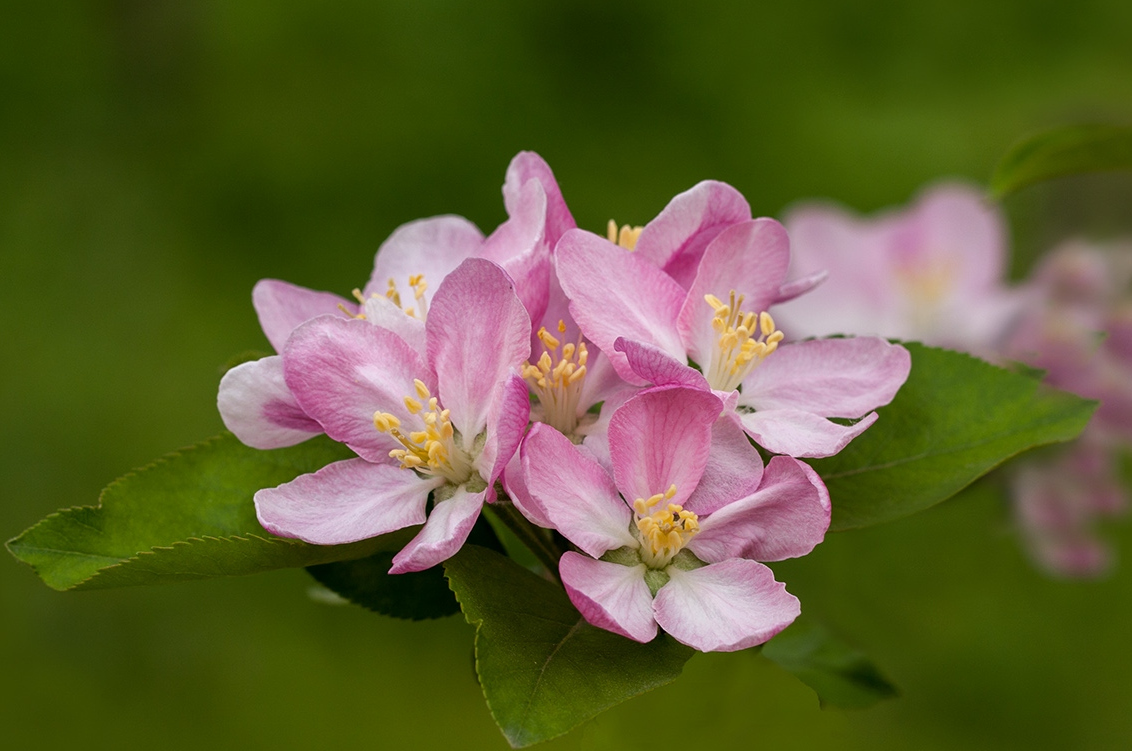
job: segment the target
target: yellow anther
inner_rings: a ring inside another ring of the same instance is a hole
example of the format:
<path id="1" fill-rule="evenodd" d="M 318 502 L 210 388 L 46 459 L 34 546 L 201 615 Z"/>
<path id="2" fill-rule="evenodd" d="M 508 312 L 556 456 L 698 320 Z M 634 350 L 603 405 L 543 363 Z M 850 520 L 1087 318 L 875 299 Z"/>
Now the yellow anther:
<path id="1" fill-rule="evenodd" d="M 714 314 L 711 324 L 718 337 L 705 376 L 713 389 L 724 391 L 734 390 L 759 363 L 775 350 L 784 337 L 783 333 L 777 330 L 773 318 L 765 311 L 757 313 L 741 310 L 744 297 L 731 290 L 727 304 L 709 293 L 704 296 L 705 301 L 713 308 Z"/>
<path id="2" fill-rule="evenodd" d="M 375 427 L 378 431 L 388 433 L 400 426 L 400 421 L 395 415 L 378 411 L 374 415 L 374 421 Z"/>
<path id="3" fill-rule="evenodd" d="M 414 379 L 414 386 L 416 392 L 420 399 L 430 400 L 431 396 L 430 391 L 421 379 Z M 430 408 L 435 410 L 435 406 L 430 401 Z"/>
<path id="4" fill-rule="evenodd" d="M 633 507 L 637 517 L 636 525 L 640 535 L 642 560 L 652 568 L 664 568 L 699 530 L 698 517 L 694 512 L 688 511 L 678 504 L 669 503 L 660 508 L 652 509 L 664 500 L 670 500 L 676 495 L 676 488 L 673 484 L 667 491 L 653 495 L 647 499 L 639 498 L 634 501 Z"/>
<path id="5" fill-rule="evenodd" d="M 539 400 L 543 412 L 542 419 L 567 436 L 572 435 L 578 423 L 579 401 L 588 358 L 587 346 L 580 336 L 576 342 L 563 343 L 562 339 L 551 334 L 546 327 L 540 327 L 536 336 L 545 348 L 533 366 L 529 360 L 520 367 L 520 373 Z M 566 321 L 560 320 L 557 325 L 558 335 L 564 335 L 567 329 Z"/>
<path id="6" fill-rule="evenodd" d="M 617 224 L 614 220 L 610 219 L 607 225 L 607 238 L 609 242 L 614 243 L 627 250 L 631 251 L 635 250 L 636 245 L 643 228 L 639 226 L 635 227 L 628 225 L 624 225 L 619 228 Z"/>
<path id="7" fill-rule="evenodd" d="M 559 340 L 547 331 L 546 327 L 540 327 L 537 333 L 539 339 L 548 350 L 555 351 L 560 344 Z"/>
<path id="8" fill-rule="evenodd" d="M 423 408 L 422 404 L 411 396 L 404 396 L 404 403 L 406 407 L 411 414 L 418 414 Z"/>

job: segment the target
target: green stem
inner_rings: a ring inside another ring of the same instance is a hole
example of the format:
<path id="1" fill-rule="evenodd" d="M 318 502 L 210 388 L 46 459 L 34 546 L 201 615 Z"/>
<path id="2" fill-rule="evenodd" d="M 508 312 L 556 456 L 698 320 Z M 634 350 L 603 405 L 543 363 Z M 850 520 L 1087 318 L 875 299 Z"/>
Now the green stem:
<path id="1" fill-rule="evenodd" d="M 558 549 L 541 528 L 533 526 L 511 502 L 500 499 L 497 503 L 485 505 L 485 509 L 489 509 L 536 557 L 546 568 L 555 581 L 560 581 L 558 575 L 558 562 L 564 552 Z"/>

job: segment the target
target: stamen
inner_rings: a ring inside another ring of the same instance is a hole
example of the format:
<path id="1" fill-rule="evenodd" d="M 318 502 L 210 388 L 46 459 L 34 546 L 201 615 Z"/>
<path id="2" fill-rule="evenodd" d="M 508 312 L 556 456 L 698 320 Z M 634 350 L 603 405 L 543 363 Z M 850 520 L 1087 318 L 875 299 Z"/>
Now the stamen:
<path id="1" fill-rule="evenodd" d="M 664 493 L 655 494 L 647 499 L 637 498 L 632 505 L 637 516 L 636 526 L 640 534 L 642 560 L 649 566 L 656 569 L 663 569 L 699 530 L 698 515 L 685 509 L 679 504 L 668 503 L 654 511 L 652 509 L 673 498 L 677 487 L 673 485 Z"/>
<path id="2" fill-rule="evenodd" d="M 764 311 L 757 314 L 741 310 L 744 297 L 731 290 L 727 305 L 710 293 L 703 297 L 715 312 L 712 322 L 712 328 L 718 335 L 710 363 L 705 375 L 712 388 L 723 391 L 731 391 L 738 387 L 746 376 L 776 349 L 784 334 L 776 328 L 770 313 Z"/>
<path id="3" fill-rule="evenodd" d="M 408 288 L 413 294 L 413 305 L 403 306 L 401 295 L 398 289 L 396 280 L 392 278 L 388 279 L 387 289 L 384 295 L 409 316 L 426 320 L 428 307 L 425 295 L 428 285 L 423 274 L 415 274 L 408 277 Z"/>
<path id="4" fill-rule="evenodd" d="M 635 250 L 636 244 L 643 229 L 640 225 L 635 227 L 628 225 L 622 225 L 619 230 L 617 223 L 612 219 L 610 219 L 607 226 L 607 239 L 611 242 L 631 252 Z"/>
<path id="5" fill-rule="evenodd" d="M 533 366 L 528 360 L 521 366 L 521 374 L 539 400 L 544 412 L 544 421 L 569 437 L 578 426 L 578 406 L 588 359 L 587 347 L 580 334 L 577 342 L 569 342 L 563 346 L 561 340 L 549 333 L 545 327 L 540 327 L 537 337 L 546 349 Z M 565 322 L 560 320 L 557 327 L 560 335 L 566 332 Z"/>
<path id="6" fill-rule="evenodd" d="M 422 399 L 427 399 L 427 412 L 422 402 L 410 395 L 405 396 L 403 401 L 410 414 L 419 417 L 423 430 L 401 431 L 401 422 L 395 415 L 379 411 L 374 414 L 374 424 L 376 429 L 393 437 L 403 448 L 390 450 L 389 456 L 399 461 L 402 468 L 412 469 L 424 474 L 441 476 L 456 484 L 463 484 L 473 475 L 472 459 L 454 443 L 455 432 L 449 418 L 449 410 L 440 410 L 437 397 L 431 397 L 425 384 L 418 379 L 414 381 L 415 392 Z"/>

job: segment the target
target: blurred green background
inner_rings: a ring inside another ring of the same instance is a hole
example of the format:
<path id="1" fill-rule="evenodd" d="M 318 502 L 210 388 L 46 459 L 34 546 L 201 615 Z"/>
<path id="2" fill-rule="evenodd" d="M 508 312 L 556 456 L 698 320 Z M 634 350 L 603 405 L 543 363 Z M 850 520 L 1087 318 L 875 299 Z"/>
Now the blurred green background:
<path id="1" fill-rule="evenodd" d="M 1127 1 L 686 3 L 666 2 L 294 2 L 174 0 L 42 1 L 7 5 L 0 29 L 0 415 L 0 536 L 11 537 L 58 507 L 93 503 L 105 483 L 160 454 L 219 432 L 214 393 L 223 365 L 240 351 L 268 349 L 249 301 L 254 281 L 269 276 L 344 294 L 367 279 L 377 245 L 403 221 L 441 213 L 465 214 L 488 232 L 505 217 L 499 192 L 507 162 L 519 149 L 536 149 L 550 162 L 580 225 L 601 231 L 608 219 L 644 224 L 676 193 L 707 177 L 728 181 L 745 193 L 757 215 L 776 215 L 793 200 L 827 195 L 863 211 L 905 202 L 923 183 L 948 175 L 984 182 L 1000 154 L 1025 132 L 1068 121 L 1132 120 L 1132 7 Z M 874 657 L 905 695 L 866 712 L 822 711 L 808 689 L 755 654 L 697 656 L 678 682 L 611 711 L 546 748 L 728 748 L 1107 749 L 1132 747 L 1132 564 L 1100 582 L 1052 582 L 1032 569 L 1019 550 L 993 480 L 930 512 L 866 531 L 832 535 L 812 556 L 775 567 L 807 610 Z M 0 736 L 10 748 L 504 748 L 472 676 L 472 631 L 459 617 L 415 625 L 314 601 L 303 571 L 151 589 L 60 594 L 9 557 L 0 563 Z M 1035 191 L 1011 204 L 1016 236 L 1026 253 L 1105 207 L 1128 216 L 1130 191 L 1116 201 L 1101 181 L 1056 213 L 1056 191 Z M 1117 546 L 1132 556 L 1132 524 L 1110 529 Z"/>

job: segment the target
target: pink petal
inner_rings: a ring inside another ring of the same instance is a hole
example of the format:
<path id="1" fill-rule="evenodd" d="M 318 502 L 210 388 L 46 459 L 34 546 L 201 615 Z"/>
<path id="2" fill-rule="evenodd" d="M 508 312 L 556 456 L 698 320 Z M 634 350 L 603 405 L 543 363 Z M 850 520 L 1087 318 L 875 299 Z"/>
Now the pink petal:
<path id="1" fill-rule="evenodd" d="M 722 231 L 731 225 L 751 219 L 749 204 L 738 191 L 723 182 L 704 181 L 674 197 L 660 214 L 644 228 L 636 246 L 636 253 L 656 266 L 663 269 L 686 289 L 691 285 L 705 248 Z"/>
<path id="2" fill-rule="evenodd" d="M 424 359 L 426 351 L 426 338 L 424 321 L 408 314 L 384 295 L 374 295 L 366 299 L 362 309 L 366 319 L 372 325 L 392 331 L 402 338 Z"/>
<path id="3" fill-rule="evenodd" d="M 398 227 L 380 247 L 376 256 L 373 273 L 364 291 L 365 298 L 375 294 L 384 296 L 392 279 L 405 307 L 414 301 L 413 291 L 408 287 L 409 276 L 423 274 L 428 285 L 424 298 L 429 303 L 443 279 L 466 259 L 478 253 L 483 242 L 483 235 L 475 225 L 462 217 L 448 215 L 417 220 Z"/>
<path id="4" fill-rule="evenodd" d="M 551 274 L 550 261 L 551 244 L 546 237 L 546 196 L 542 187 L 536 180 L 529 180 L 509 208 L 510 217 L 485 240 L 478 256 L 499 264 L 515 282 L 516 291 L 532 320 L 540 320 L 546 308 L 548 289 Z"/>
<path id="5" fill-rule="evenodd" d="M 228 371 L 221 380 L 218 393 L 218 408 L 225 425 L 243 444 L 259 449 L 273 449 L 297 444 L 323 432 L 322 427 L 302 411 L 284 380 L 282 358 L 277 355 L 242 364 Z"/>
<path id="6" fill-rule="evenodd" d="M 489 414 L 486 440 L 478 462 L 480 474 L 489 485 L 493 485 L 517 450 L 529 423 L 530 403 L 528 387 L 524 380 L 517 375 L 512 374 L 500 385 Z"/>
<path id="7" fill-rule="evenodd" d="M 436 372 L 442 405 L 450 411 L 452 424 L 461 434 L 465 449 L 469 449 L 487 426 L 490 411 L 498 388 L 529 355 L 530 320 L 506 273 L 494 263 L 481 259 L 468 259 L 444 280 L 433 301 L 426 324 L 429 363 Z"/>
<path id="8" fill-rule="evenodd" d="M 536 501 L 530 493 L 526 483 L 526 476 L 523 470 L 521 459 L 521 447 L 519 451 L 514 453 L 508 463 L 501 477 L 501 481 L 505 492 L 511 502 L 523 515 L 526 519 L 537 526 L 549 529 L 554 527 L 541 505 Z"/>
<path id="9" fill-rule="evenodd" d="M 681 359 L 677 359 L 667 352 L 652 345 L 619 336 L 614 343 L 614 350 L 625 355 L 626 361 L 634 373 L 645 381 L 657 386 L 682 386 L 707 391 L 711 390 L 706 378 L 700 372 L 689 366 Z"/>
<path id="10" fill-rule="evenodd" d="M 783 409 L 803 410 L 825 417 L 856 418 L 890 402 L 909 375 L 911 364 L 910 354 L 902 347 L 874 337 L 802 341 L 782 346 L 770 355 L 744 380 L 738 404 L 760 410 Z"/>
<path id="11" fill-rule="evenodd" d="M 425 520 L 425 508 L 429 492 L 444 482 L 437 478 L 423 479 L 412 471 L 402 469 L 391 463 L 373 463 L 360 459 L 350 459 L 327 465 L 314 473 L 302 475 L 289 483 L 258 491 L 254 497 L 258 519 L 266 530 L 278 536 L 298 538 L 317 545 L 336 545 L 358 541 L 421 523 Z"/>
<path id="12" fill-rule="evenodd" d="M 792 409 L 777 409 L 746 413 L 738 413 L 744 430 L 762 447 L 773 453 L 797 457 L 823 457 L 835 454 L 878 419 L 875 412 L 865 416 L 852 425 L 847 426 L 834 423 L 810 412 Z"/>
<path id="13" fill-rule="evenodd" d="M 669 567 L 670 581 L 660 589 L 654 601 L 654 614 L 661 627 L 677 640 L 701 651 L 735 651 L 764 643 L 789 625 L 800 613 L 799 601 L 785 590 L 784 585 L 774 580 L 773 572 L 763 564 L 744 559 L 734 559 L 687 571 Z"/>
<path id="14" fill-rule="evenodd" d="M 719 562 L 733 558 L 744 558 L 761 561 L 775 561 L 807 555 L 823 539 L 829 525 L 831 509 L 828 492 L 821 480 L 810 467 L 791 457 L 777 456 L 770 460 L 760 486 L 754 493 L 727 505 L 700 519 L 700 529 L 687 546 L 700 559 L 709 562 Z"/>
<path id="15" fill-rule="evenodd" d="M 626 402 L 613 416 L 610 422 L 609 437 L 616 486 L 627 501 L 663 493 L 672 485 L 676 485 L 677 493 L 668 503 L 682 504 L 696 488 L 706 465 L 710 448 L 712 428 L 722 409 L 719 400 L 713 393 L 692 389 L 675 387 L 645 391 Z"/>
<path id="16" fill-rule="evenodd" d="M 657 624 L 653 617 L 652 598 L 644 577 L 646 568 L 643 564 L 632 567 L 593 559 L 571 551 L 564 554 L 560 560 L 559 573 L 570 600 L 589 623 L 639 642 L 649 642 L 657 635 Z"/>
<path id="17" fill-rule="evenodd" d="M 752 493 L 758 488 L 763 476 L 763 461 L 757 450 L 752 445 L 736 420 L 730 415 L 718 418 L 712 427 L 711 446 L 704 472 L 696 489 L 683 505 L 689 510 L 703 517 L 721 507 Z"/>
<path id="18" fill-rule="evenodd" d="M 424 570 L 440 563 L 452 556 L 462 547 L 479 515 L 485 499 L 486 491 L 468 492 L 464 486 L 459 486 L 450 498 L 436 502 L 423 528 L 393 559 L 389 573 L 397 574 Z"/>
<path id="19" fill-rule="evenodd" d="M 575 228 L 576 224 L 563 198 L 550 166 L 536 152 L 520 152 L 513 159 L 508 168 L 503 188 L 504 202 L 509 215 L 514 216 L 520 211 L 519 204 L 524 184 L 531 180 L 537 180 L 546 196 L 546 239 L 550 247 L 554 246 L 563 233 L 570 229 Z"/>
<path id="20" fill-rule="evenodd" d="M 676 317 L 685 296 L 683 289 L 663 272 L 640 257 L 588 232 L 572 229 L 561 238 L 555 252 L 558 276 L 564 291 L 571 301 L 570 310 L 587 338 L 605 352 L 622 378 L 637 385 L 641 382 L 628 366 L 624 355 L 614 351 L 614 343 L 619 336 L 656 346 L 679 359 L 685 356 L 676 328 Z"/>
<path id="21" fill-rule="evenodd" d="M 281 353 L 291 332 L 303 323 L 321 315 L 343 316 L 340 305 L 346 308 L 351 315 L 357 312 L 357 304 L 332 293 L 311 290 L 279 280 L 265 279 L 257 283 L 253 289 L 253 302 L 263 331 L 276 352 Z"/>
<path id="22" fill-rule="evenodd" d="M 709 293 L 727 303 L 731 290 L 744 297 L 741 310 L 757 314 L 766 310 L 777 299 L 780 287 L 785 280 L 789 262 L 789 241 L 782 225 L 772 219 L 761 218 L 736 224 L 726 229 L 707 247 L 678 318 L 678 327 L 689 356 L 700 363 L 709 363 L 718 335 L 711 326 L 715 311 L 704 299 Z"/>
<path id="23" fill-rule="evenodd" d="M 535 423 L 521 446 L 521 458 L 526 487 L 537 507 L 550 525 L 587 553 L 596 558 L 608 551 L 627 546 L 636 547 L 638 543 L 630 531 L 631 511 L 620 497 L 610 477 L 600 465 L 556 430 L 542 423 Z"/>
<path id="24" fill-rule="evenodd" d="M 825 281 L 829 275 L 828 271 L 823 269 L 780 285 L 774 304 L 781 304 L 794 299 L 812 290 Z"/>
<path id="25" fill-rule="evenodd" d="M 973 296 L 1000 285 L 1004 275 L 1007 251 L 1005 220 L 1000 208 L 986 200 L 983 190 L 973 186 L 956 183 L 937 184 L 922 193 L 903 225 L 897 239 L 898 253 L 908 253 L 922 259 L 933 255 L 952 265 L 956 295 L 961 299 Z"/>
<path id="26" fill-rule="evenodd" d="M 394 333 L 374 326 L 363 320 L 322 317 L 309 322 L 296 330 L 289 341 L 283 357 L 286 382 L 302 410 L 321 424 L 331 438 L 347 444 L 361 456 L 372 461 L 385 461 L 390 450 L 400 446 L 392 437 L 377 430 L 374 425 L 374 413 L 378 411 L 393 413 L 402 423 L 417 424 L 420 419 L 411 416 L 404 404 L 404 396 L 415 395 L 414 378 L 419 378 L 435 393 L 436 385 L 429 371 L 416 352 Z"/>

